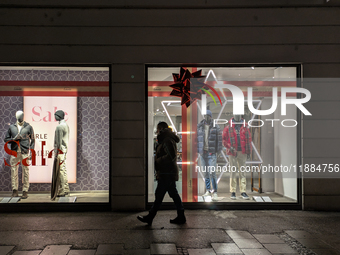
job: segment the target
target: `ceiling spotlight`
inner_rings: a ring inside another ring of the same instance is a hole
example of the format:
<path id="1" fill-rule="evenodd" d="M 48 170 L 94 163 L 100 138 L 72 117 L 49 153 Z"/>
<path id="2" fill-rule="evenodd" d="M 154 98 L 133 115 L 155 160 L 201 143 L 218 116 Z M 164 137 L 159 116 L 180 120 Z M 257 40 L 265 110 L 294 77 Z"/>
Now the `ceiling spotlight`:
<path id="1" fill-rule="evenodd" d="M 170 102 L 166 105 L 169 106 L 171 105 L 171 102 Z"/>
<path id="2" fill-rule="evenodd" d="M 251 69 L 255 69 L 252 65 Z"/>
<path id="3" fill-rule="evenodd" d="M 157 113 L 159 110 L 160 109 L 157 109 Z"/>

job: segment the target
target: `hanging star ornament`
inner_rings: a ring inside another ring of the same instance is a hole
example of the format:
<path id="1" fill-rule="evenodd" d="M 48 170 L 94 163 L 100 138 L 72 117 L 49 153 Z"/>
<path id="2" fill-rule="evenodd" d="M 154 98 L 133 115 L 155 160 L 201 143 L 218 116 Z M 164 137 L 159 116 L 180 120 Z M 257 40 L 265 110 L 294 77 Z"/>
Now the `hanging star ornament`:
<path id="1" fill-rule="evenodd" d="M 201 76 L 202 70 L 197 71 L 192 73 L 187 69 L 181 68 L 179 74 L 172 73 L 175 84 L 169 85 L 173 90 L 170 94 L 172 96 L 181 97 L 181 105 L 185 104 L 188 108 L 196 99 L 200 99 L 203 89 L 207 89 L 212 88 L 204 83 L 205 76 Z"/>

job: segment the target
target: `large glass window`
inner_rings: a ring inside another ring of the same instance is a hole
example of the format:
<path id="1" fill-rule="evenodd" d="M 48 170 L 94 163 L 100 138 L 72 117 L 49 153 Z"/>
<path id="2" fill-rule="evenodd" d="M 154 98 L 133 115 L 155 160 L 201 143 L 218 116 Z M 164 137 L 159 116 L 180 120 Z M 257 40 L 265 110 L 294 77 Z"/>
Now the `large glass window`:
<path id="1" fill-rule="evenodd" d="M 296 203 L 298 199 L 298 183 L 296 167 L 299 153 L 297 139 L 299 127 L 297 108 L 291 100 L 298 98 L 297 88 L 297 66 L 206 67 L 155 67 L 148 66 L 148 201 L 153 202 L 156 181 L 153 162 L 157 138 L 155 134 L 157 124 L 161 121 L 167 122 L 172 130 L 181 138 L 177 146 L 180 177 L 177 187 L 183 202 L 211 202 L 220 203 L 229 202 Z M 168 194 L 164 201 L 172 201 Z"/>
<path id="2" fill-rule="evenodd" d="M 56 203 L 60 202 L 75 203 L 109 203 L 109 67 L 42 67 L 34 66 L 26 67 L 4 66 L 0 68 L 0 127 L 1 133 L 0 148 L 0 156 L 2 160 L 0 166 L 0 203 Z"/>

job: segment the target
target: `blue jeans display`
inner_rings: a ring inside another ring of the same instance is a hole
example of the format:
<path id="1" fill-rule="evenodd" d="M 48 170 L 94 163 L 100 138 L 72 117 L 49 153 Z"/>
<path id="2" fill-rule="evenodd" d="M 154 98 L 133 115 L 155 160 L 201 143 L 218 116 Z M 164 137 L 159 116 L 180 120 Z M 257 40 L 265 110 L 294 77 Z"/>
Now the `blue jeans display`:
<path id="1" fill-rule="evenodd" d="M 215 193 L 216 191 L 217 193 L 217 187 L 216 168 L 217 158 L 216 153 L 211 153 L 204 152 L 202 156 L 202 154 L 200 154 L 202 171 L 204 172 L 204 174 L 206 189 L 208 192 L 211 188 L 211 182 Z"/>

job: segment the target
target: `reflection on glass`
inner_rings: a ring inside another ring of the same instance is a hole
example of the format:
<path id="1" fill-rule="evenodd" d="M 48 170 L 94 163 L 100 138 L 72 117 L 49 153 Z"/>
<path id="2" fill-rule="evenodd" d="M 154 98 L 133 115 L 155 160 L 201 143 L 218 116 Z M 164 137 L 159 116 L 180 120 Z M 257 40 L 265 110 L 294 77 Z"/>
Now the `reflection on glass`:
<path id="1" fill-rule="evenodd" d="M 8 199 L 8 203 L 55 203 L 62 202 L 89 203 L 109 203 L 109 69 L 105 67 L 23 67 L 7 66 L 0 68 L 0 86 L 1 90 L 0 103 L 0 129 L 4 137 L 10 131 L 8 138 L 0 140 L 0 158 L 5 159 L 0 166 L 0 203 L 5 203 Z M 60 174 L 56 181 L 56 200 L 51 200 L 51 185 L 53 164 L 56 157 L 55 149 L 59 149 L 60 167 Z M 22 128 L 16 116 L 17 110 L 22 110 L 24 114 Z M 17 134 L 21 135 L 20 147 L 13 146 L 15 138 Z M 20 161 L 20 165 L 15 166 L 14 158 Z M 32 132 L 28 134 L 28 126 L 32 126 Z M 23 161 L 21 155 L 25 156 Z M 17 153 L 17 158 L 13 153 Z M 14 181 L 10 180 L 14 177 Z"/>
<path id="2" fill-rule="evenodd" d="M 222 67 L 204 68 L 186 67 L 191 73 L 201 69 L 205 83 L 215 90 L 202 90 L 199 98 L 188 107 L 181 105 L 181 98 L 170 96 L 172 89 L 168 86 L 175 83 L 171 73 L 179 73 L 180 68 L 168 67 L 148 67 L 148 96 L 149 162 L 153 162 L 153 145 L 156 141 L 154 133 L 158 121 L 165 121 L 171 124 L 172 129 L 180 136 L 181 140 L 178 150 L 178 163 L 181 179 L 177 183 L 177 187 L 184 202 L 251 202 L 256 203 L 254 197 L 269 197 L 272 202 L 288 203 L 297 201 L 297 173 L 286 171 L 288 166 L 296 164 L 297 160 L 297 113 L 295 105 L 286 105 L 286 116 L 281 113 L 281 89 L 296 87 L 296 67 Z M 155 184 L 155 179 L 150 179 L 154 172 L 153 165 L 149 163 L 148 201 L 152 203 Z M 235 116 L 234 110 L 236 106 L 244 109 L 243 115 Z M 236 86 L 235 90 L 240 92 L 242 97 L 235 97 L 235 93 L 230 89 L 230 85 Z M 230 126 L 233 118 L 242 123 L 235 128 Z M 286 93 L 287 98 L 297 98 L 297 93 Z M 261 115 L 266 110 L 270 110 L 270 114 Z M 230 146 L 235 151 L 234 156 L 230 152 Z M 228 139 L 224 143 L 219 140 L 224 138 Z M 172 201 L 168 196 L 164 201 Z M 242 167 L 243 172 L 239 173 Z"/>

